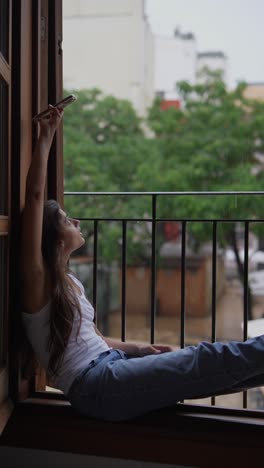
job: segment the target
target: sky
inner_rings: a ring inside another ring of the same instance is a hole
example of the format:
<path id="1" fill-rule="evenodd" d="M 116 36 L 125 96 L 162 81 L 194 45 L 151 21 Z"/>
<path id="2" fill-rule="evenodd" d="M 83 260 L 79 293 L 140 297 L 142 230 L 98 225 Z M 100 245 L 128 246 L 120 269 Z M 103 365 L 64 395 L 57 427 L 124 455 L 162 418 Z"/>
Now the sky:
<path id="1" fill-rule="evenodd" d="M 244 80 L 248 82 L 264 82 L 264 0 L 145 0 L 147 17 L 153 33 L 163 35 L 172 36 L 175 28 L 179 27 L 182 33 L 192 32 L 196 38 L 197 52 L 213 51 L 223 51 L 228 58 L 228 82 L 229 86 L 235 86 L 238 81 Z"/>

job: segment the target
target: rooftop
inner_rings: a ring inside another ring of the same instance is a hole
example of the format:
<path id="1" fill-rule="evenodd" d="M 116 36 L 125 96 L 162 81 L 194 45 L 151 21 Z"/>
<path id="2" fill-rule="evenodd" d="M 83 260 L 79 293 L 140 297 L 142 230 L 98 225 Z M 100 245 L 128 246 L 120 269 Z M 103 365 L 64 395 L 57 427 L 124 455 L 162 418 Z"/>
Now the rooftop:
<path id="1" fill-rule="evenodd" d="M 226 55 L 221 51 L 205 51 L 207 52 L 203 52 L 197 53 L 197 57 L 200 58 L 210 57 L 211 58 L 226 58 Z"/>

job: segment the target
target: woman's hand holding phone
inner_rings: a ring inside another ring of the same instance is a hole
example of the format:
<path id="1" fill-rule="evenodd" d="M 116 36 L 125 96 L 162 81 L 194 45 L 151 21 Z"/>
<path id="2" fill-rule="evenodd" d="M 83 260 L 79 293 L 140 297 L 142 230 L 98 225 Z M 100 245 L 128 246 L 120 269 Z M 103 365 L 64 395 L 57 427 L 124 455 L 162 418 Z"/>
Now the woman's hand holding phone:
<path id="1" fill-rule="evenodd" d="M 49 105 L 48 112 L 48 118 L 41 118 L 41 120 L 39 120 L 40 128 L 40 137 L 44 137 L 46 139 L 53 139 L 54 134 L 62 119 L 63 115 L 63 109 L 54 107 L 54 106 Z"/>
<path id="2" fill-rule="evenodd" d="M 53 106 L 50 106 L 46 109 L 33 117 L 33 122 L 37 122 L 50 117 L 51 113 L 51 109 L 54 108 L 63 110 L 65 107 L 73 102 L 75 102 L 77 98 L 73 95 L 70 95 L 58 102 Z"/>

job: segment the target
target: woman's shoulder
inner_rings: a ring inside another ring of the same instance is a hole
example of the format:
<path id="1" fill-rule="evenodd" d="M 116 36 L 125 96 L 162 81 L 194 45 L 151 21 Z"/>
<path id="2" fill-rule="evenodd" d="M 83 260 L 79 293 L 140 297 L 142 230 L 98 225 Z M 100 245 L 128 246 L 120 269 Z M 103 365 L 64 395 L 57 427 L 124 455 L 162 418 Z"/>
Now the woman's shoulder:
<path id="1" fill-rule="evenodd" d="M 81 291 L 83 293 L 85 292 L 84 287 L 82 283 L 75 275 L 72 271 L 69 271 L 68 274 L 69 277 L 74 284 L 74 285 L 78 285 L 77 286 Z"/>

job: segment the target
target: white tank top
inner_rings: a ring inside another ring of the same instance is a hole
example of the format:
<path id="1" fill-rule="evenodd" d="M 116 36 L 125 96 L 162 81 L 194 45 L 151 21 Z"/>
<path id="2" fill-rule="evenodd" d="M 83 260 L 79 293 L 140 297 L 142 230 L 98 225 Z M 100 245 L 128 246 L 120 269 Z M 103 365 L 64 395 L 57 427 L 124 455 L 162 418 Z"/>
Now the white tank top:
<path id="1" fill-rule="evenodd" d="M 73 381 L 89 364 L 93 360 L 97 358 L 99 354 L 110 349 L 106 342 L 95 332 L 94 321 L 94 309 L 87 299 L 82 285 L 79 280 L 72 275 L 69 276 L 76 282 L 81 291 L 79 299 L 82 317 L 82 321 L 80 331 L 76 341 L 76 334 L 79 324 L 79 315 L 77 310 L 74 319 L 73 326 L 62 363 L 57 376 L 52 377 L 55 387 L 67 394 Z M 49 327 L 50 311 L 51 301 L 39 311 L 32 314 L 26 313 L 22 313 L 22 318 L 28 338 L 39 362 L 41 366 L 47 371 L 50 354 L 48 350 L 48 342 L 50 330 Z"/>

